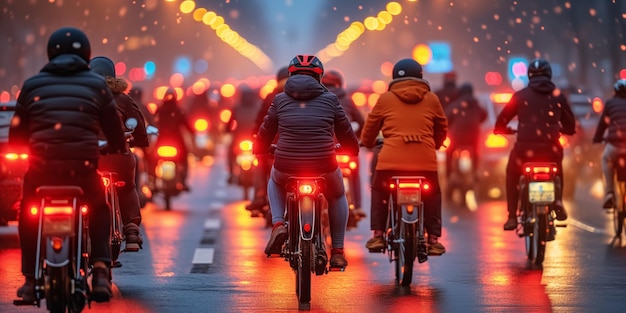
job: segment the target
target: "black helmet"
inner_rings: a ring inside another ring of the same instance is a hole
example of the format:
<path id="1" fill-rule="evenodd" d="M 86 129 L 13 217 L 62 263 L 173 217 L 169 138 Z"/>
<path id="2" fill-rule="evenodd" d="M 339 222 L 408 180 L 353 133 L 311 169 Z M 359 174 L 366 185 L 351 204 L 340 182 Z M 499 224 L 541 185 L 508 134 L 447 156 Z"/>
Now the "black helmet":
<path id="1" fill-rule="evenodd" d="M 104 77 L 109 77 L 114 78 L 116 77 L 115 72 L 115 66 L 112 60 L 103 56 L 99 56 L 92 59 L 89 63 L 91 71 L 92 71 Z"/>
<path id="2" fill-rule="evenodd" d="M 423 73 L 422 66 L 418 62 L 413 59 L 407 58 L 408 59 L 403 59 L 399 61 L 394 65 L 393 69 L 392 78 L 394 79 L 406 77 L 423 78 Z"/>
<path id="3" fill-rule="evenodd" d="M 90 58 L 91 52 L 90 44 L 88 39 L 84 32 L 76 28 L 70 27 L 65 27 L 57 30 L 50 35 L 47 47 L 48 60 L 51 60 L 62 54 L 74 54 L 79 56 L 83 59 L 88 62 Z"/>
<path id="4" fill-rule="evenodd" d="M 550 65 L 546 60 L 542 59 L 535 59 L 530 62 L 530 63 L 528 67 L 528 77 L 530 78 L 538 76 L 543 76 L 547 77 L 551 80 L 552 74 L 552 70 Z"/>
<path id="5" fill-rule="evenodd" d="M 277 73 L 276 78 L 277 81 L 284 80 L 282 79 L 287 79 L 289 76 L 289 71 L 287 66 L 283 66 L 285 67 L 281 67 Z"/>
<path id="6" fill-rule="evenodd" d="M 614 89 L 616 93 L 626 92 L 626 79 L 620 79 L 619 81 L 618 79 L 614 85 Z"/>
<path id="7" fill-rule="evenodd" d="M 324 72 L 323 64 L 316 56 L 312 55 L 298 55 L 290 61 L 288 68 L 289 75 L 291 76 L 295 74 L 307 74 L 317 78 L 318 81 L 321 82 L 321 78 Z"/>
<path id="8" fill-rule="evenodd" d="M 332 69 L 328 71 L 327 71 L 322 78 L 322 84 L 326 86 L 330 86 L 341 87 L 343 86 L 343 75 L 337 70 Z"/>

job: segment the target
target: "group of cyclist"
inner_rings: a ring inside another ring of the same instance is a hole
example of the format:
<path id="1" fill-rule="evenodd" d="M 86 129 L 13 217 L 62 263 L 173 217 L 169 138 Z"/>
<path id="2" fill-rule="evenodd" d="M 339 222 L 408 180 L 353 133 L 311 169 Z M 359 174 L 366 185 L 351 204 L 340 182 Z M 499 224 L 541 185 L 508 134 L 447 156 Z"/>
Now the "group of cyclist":
<path id="1" fill-rule="evenodd" d="M 383 93 L 365 120 L 345 95 L 343 76 L 339 71 L 326 71 L 321 61 L 315 55 L 298 55 L 277 74 L 277 87 L 266 99 L 257 116 L 254 149 L 264 169 L 257 183 L 257 191 L 249 209 L 259 209 L 269 201 L 272 217 L 272 233 L 265 249 L 265 254 L 278 254 L 287 236 L 284 220 L 285 185 L 289 177 L 303 173 L 320 175 L 326 179 L 327 185 L 323 192 L 328 202 L 332 245 L 330 267 L 346 267 L 344 239 L 348 216 L 348 207 L 341 173 L 335 155 L 338 143 L 344 152 L 358 157 L 360 143 L 369 149 L 377 145 L 377 138 L 382 134 L 383 142 L 373 175 L 370 220 L 371 237 L 365 245 L 369 250 L 381 250 L 386 246 L 385 233 L 389 192 L 388 180 L 395 175 L 425 176 L 433 189 L 424 197 L 428 253 L 439 256 L 447 251 L 439 240 L 442 235 L 442 201 L 438 175 L 436 151 L 443 146 L 447 135 L 468 134 L 450 129 L 471 127 L 467 123 L 480 124 L 486 117 L 472 94 L 471 84 L 455 90 L 456 73 L 444 75 L 446 86 L 440 93 L 433 92 L 428 81 L 424 79 L 422 66 L 413 59 L 402 59 L 395 63 L 387 92 Z M 134 181 L 134 160 L 130 155 L 123 120 L 133 116 L 140 122 L 130 143 L 145 148 L 150 144 L 145 131 L 147 120 L 134 100 L 123 92 L 128 87 L 122 79 L 116 78 L 113 61 L 105 57 L 91 58 L 91 49 L 86 35 L 78 29 L 67 27 L 53 32 L 48 41 L 48 64 L 36 75 L 24 82 L 17 103 L 15 116 L 10 129 L 10 145 L 26 147 L 29 151 L 29 168 L 25 176 L 19 227 L 22 253 L 22 272 L 27 281 L 17 292 L 25 301 L 34 301 L 34 269 L 35 227 L 27 215 L 27 205 L 34 197 L 36 188 L 44 184 L 70 184 L 82 186 L 91 207 L 91 219 L 98 222 L 90 230 L 92 239 L 93 297 L 96 301 L 108 301 L 111 296 L 109 209 L 105 202 L 97 170 L 102 167 L 121 172 L 128 187 L 120 192 L 127 243 L 142 246 L 139 228 L 141 220 Z M 559 143 L 560 134 L 574 135 L 576 122 L 567 99 L 553 84 L 551 65 L 544 59 L 534 59 L 528 65 L 528 86 L 516 92 L 498 116 L 494 129 L 494 133 L 508 133 L 508 123 L 516 116 L 518 120 L 516 142 L 509 156 L 506 185 L 508 217 L 503 229 L 512 230 L 516 228 L 517 185 L 522 163 L 535 160 L 556 162 L 561 182 L 563 149 Z M 614 87 L 614 97 L 607 102 L 592 142 L 606 142 L 602 159 L 606 190 L 603 208 L 612 207 L 615 200 L 613 178 L 616 156 L 626 148 L 623 138 L 626 122 L 626 80 L 618 80 Z M 169 89 L 155 122 L 178 120 L 172 127 L 177 134 L 183 125 L 192 132 L 177 104 L 177 94 Z M 568 219 L 561 197 L 557 194 L 555 213 L 558 220 Z M 102 157 L 98 139 L 107 139 L 109 157 Z M 360 201 L 360 185 L 358 183 L 356 200 Z M 475 138 L 468 138 L 472 145 L 477 145 Z M 474 128 L 469 136 L 478 137 Z M 251 117 L 244 124 L 253 124 Z M 357 206 L 364 217 L 358 201 Z"/>

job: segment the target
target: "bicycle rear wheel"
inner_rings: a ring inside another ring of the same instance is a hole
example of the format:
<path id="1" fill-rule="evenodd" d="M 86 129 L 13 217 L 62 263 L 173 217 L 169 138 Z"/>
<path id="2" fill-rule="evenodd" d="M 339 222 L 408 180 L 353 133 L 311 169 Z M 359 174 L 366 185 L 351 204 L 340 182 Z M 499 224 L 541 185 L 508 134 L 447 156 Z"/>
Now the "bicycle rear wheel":
<path id="1" fill-rule="evenodd" d="M 301 240 L 300 243 L 301 253 L 299 257 L 299 262 L 296 275 L 297 275 L 299 308 L 302 309 L 310 309 L 311 293 L 311 279 L 312 267 L 313 245 L 311 240 Z"/>
<path id="2" fill-rule="evenodd" d="M 535 265 L 542 265 L 545 257 L 546 241 L 547 232 L 549 231 L 548 226 L 549 226 L 548 215 L 546 214 L 539 214 L 537 217 L 537 223 L 536 223 L 538 230 L 537 234 L 536 247 L 536 255 L 534 261 Z"/>
<path id="3" fill-rule="evenodd" d="M 625 195 L 625 191 L 626 185 L 625 187 L 626 182 L 615 181 L 616 188 L 615 203 L 613 210 L 613 222 L 615 233 L 615 237 L 618 238 L 621 236 L 623 229 L 624 222 L 624 218 L 626 218 Z"/>
<path id="4" fill-rule="evenodd" d="M 414 260 L 416 255 L 416 251 L 415 224 L 409 224 L 405 223 L 400 220 L 399 222 L 397 235 L 399 236 L 395 246 L 396 260 L 395 264 L 396 278 L 396 283 L 405 286 L 409 286 L 412 281 Z"/>

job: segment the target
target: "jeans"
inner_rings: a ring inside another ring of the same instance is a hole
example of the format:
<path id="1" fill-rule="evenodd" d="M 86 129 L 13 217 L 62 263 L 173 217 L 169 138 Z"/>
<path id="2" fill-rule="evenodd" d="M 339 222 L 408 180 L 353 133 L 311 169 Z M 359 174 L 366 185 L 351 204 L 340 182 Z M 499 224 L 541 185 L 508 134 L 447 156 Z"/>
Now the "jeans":
<path id="1" fill-rule="evenodd" d="M 606 143 L 604 149 L 602 156 L 602 166 L 603 176 L 605 185 L 605 193 L 614 192 L 615 184 L 615 166 L 620 161 L 616 160 L 621 153 L 626 153 L 626 148 L 621 148 L 614 145 L 610 143 Z"/>
<path id="2" fill-rule="evenodd" d="M 340 169 L 338 168 L 333 172 L 322 174 L 320 176 L 326 179 L 326 187 L 323 192 L 328 204 L 328 209 L 332 242 L 332 248 L 343 248 L 345 232 L 348 218 L 348 205 L 343 184 L 343 177 Z M 272 223 L 284 222 L 286 191 L 284 187 L 289 177 L 298 175 L 289 174 L 281 172 L 272 167 L 269 181 L 268 182 L 268 194 L 272 217 Z"/>
<path id="3" fill-rule="evenodd" d="M 91 242 L 91 249 L 90 262 L 101 261 L 108 265 L 111 261 L 110 241 L 111 227 L 110 209 L 106 202 L 100 176 L 96 171 L 95 167 L 89 168 L 82 166 L 64 166 L 60 164 L 50 164 L 44 169 L 29 168 L 24 177 L 23 194 L 23 199 L 20 206 L 18 230 L 22 254 L 22 273 L 26 276 L 35 276 L 38 220 L 29 213 L 30 204 L 36 201 L 36 188 L 43 185 L 71 185 L 80 186 L 84 193 L 84 199 L 87 203 L 89 208 L 89 231 Z"/>

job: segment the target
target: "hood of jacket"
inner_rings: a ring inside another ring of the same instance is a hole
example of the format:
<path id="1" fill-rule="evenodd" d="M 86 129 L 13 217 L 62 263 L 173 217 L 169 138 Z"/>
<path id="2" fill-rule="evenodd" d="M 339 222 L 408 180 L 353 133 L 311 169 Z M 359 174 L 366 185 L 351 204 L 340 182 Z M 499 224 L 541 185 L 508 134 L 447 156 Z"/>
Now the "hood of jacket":
<path id="1" fill-rule="evenodd" d="M 63 54 L 58 56 L 53 59 L 43 67 L 41 71 L 50 73 L 54 74 L 58 74 L 73 73 L 83 71 L 89 71 L 89 67 L 88 63 L 84 59 L 77 55 L 73 54 Z"/>
<path id="2" fill-rule="evenodd" d="M 125 93 L 129 86 L 126 80 L 122 78 L 118 78 L 108 77 L 106 79 L 107 84 L 111 90 L 113 94 L 116 94 Z"/>
<path id="3" fill-rule="evenodd" d="M 416 104 L 422 101 L 427 93 L 431 91 L 429 84 L 426 80 L 418 78 L 410 77 L 405 77 L 392 80 L 389 85 L 389 91 L 396 95 L 399 99 L 408 104 Z"/>
<path id="4" fill-rule="evenodd" d="M 531 89 L 539 93 L 544 94 L 550 94 L 554 91 L 556 87 L 554 83 L 550 80 L 550 78 L 543 76 L 536 76 L 531 78 L 530 78 L 528 86 Z"/>
<path id="5" fill-rule="evenodd" d="M 285 84 L 285 88 L 284 92 L 292 98 L 300 100 L 307 100 L 312 99 L 327 91 L 326 87 L 325 87 L 314 78 L 311 76 L 303 74 L 298 74 L 289 77 Z"/>

